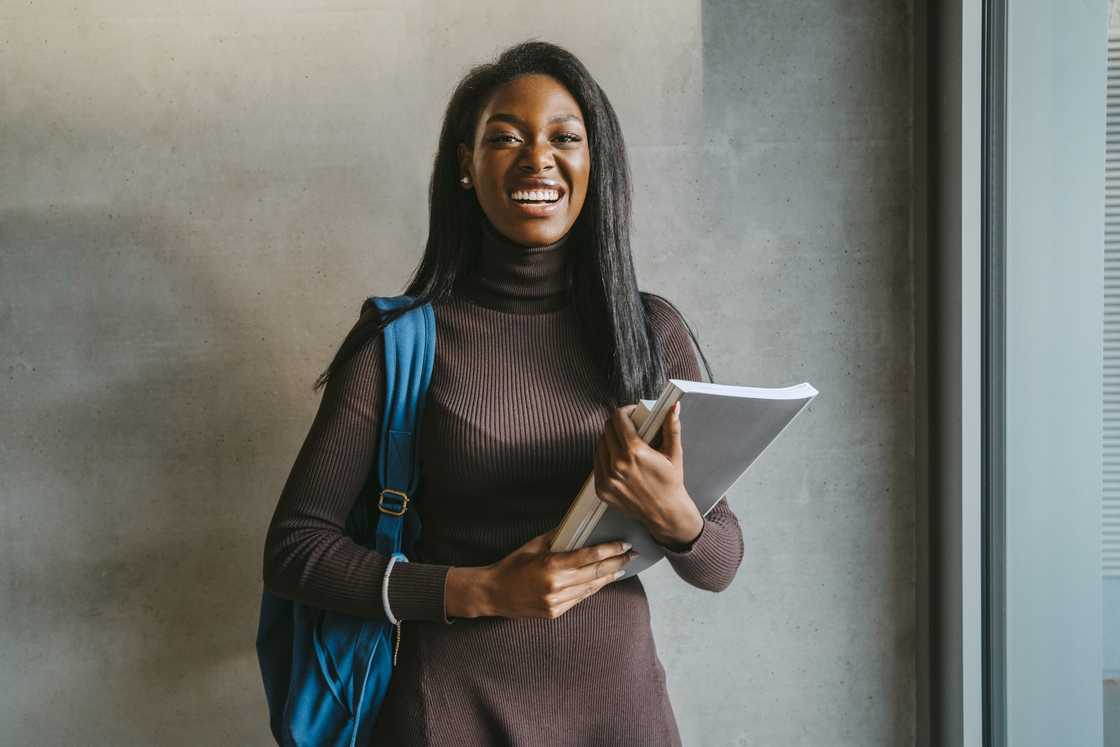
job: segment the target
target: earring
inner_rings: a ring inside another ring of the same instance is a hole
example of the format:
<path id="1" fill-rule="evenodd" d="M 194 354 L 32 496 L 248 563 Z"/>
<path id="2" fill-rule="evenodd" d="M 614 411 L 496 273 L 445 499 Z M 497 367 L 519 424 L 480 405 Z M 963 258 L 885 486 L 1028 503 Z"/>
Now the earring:
<path id="1" fill-rule="evenodd" d="M 470 182 L 470 178 L 467 176 L 463 176 L 460 180 L 464 185 L 468 185 Z"/>

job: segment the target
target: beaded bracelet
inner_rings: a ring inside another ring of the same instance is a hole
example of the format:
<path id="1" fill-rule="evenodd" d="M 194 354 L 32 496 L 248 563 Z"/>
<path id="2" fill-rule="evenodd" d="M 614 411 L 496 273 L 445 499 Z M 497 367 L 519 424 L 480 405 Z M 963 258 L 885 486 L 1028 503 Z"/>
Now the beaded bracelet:
<path id="1" fill-rule="evenodd" d="M 408 562 L 407 557 L 400 553 L 394 553 L 389 560 L 384 573 L 382 587 L 382 596 L 383 606 L 386 617 L 391 624 L 398 625 L 398 621 L 393 615 L 390 608 L 388 593 L 389 577 L 394 564 L 399 560 L 403 562 Z"/>

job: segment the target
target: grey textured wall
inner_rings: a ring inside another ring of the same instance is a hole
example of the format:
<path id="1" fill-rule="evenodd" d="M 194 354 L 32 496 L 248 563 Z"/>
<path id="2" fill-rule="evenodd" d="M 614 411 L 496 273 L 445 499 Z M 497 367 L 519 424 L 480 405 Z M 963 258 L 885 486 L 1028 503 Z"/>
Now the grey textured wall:
<path id="1" fill-rule="evenodd" d="M 730 496 L 744 526 L 747 554 L 738 579 L 720 595 L 688 588 L 663 565 L 648 575 L 657 638 L 685 741 L 689 745 L 899 745 L 913 741 L 915 628 L 909 2 L 632 2 L 544 4 L 364 2 L 106 0 L 92 4 L 0 2 L 0 419 L 1 744 L 266 744 L 264 708 L 253 649 L 264 528 L 319 400 L 310 388 L 368 294 L 398 292 L 419 255 L 426 229 L 426 182 L 441 113 L 452 85 L 465 68 L 530 35 L 556 41 L 582 57 L 613 99 L 628 138 L 636 186 L 635 245 L 642 285 L 673 297 L 697 329 L 721 382 L 766 385 L 811 381 L 823 394 Z"/>

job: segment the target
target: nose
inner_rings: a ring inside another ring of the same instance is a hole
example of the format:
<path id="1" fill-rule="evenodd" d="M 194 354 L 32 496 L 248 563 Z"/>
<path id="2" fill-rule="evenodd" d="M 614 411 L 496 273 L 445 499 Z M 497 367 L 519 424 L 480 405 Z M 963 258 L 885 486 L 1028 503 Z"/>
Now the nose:
<path id="1" fill-rule="evenodd" d="M 527 145 L 522 151 L 519 161 L 519 168 L 526 173 L 535 173 L 539 171 L 546 171 L 554 168 L 551 146 L 548 142 L 535 142 Z"/>

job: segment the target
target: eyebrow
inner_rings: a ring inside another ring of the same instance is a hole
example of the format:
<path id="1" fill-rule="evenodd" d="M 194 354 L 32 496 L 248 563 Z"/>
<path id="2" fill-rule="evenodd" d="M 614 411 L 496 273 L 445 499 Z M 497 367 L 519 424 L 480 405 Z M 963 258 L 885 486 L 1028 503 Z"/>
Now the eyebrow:
<path id="1" fill-rule="evenodd" d="M 516 125 L 525 125 L 525 122 L 513 114 L 503 113 L 495 113 L 488 118 L 484 124 L 488 124 L 495 121 L 507 122 Z M 550 124 L 567 121 L 575 121 L 582 124 L 582 120 L 574 114 L 568 113 L 554 116 L 545 123 Z"/>

